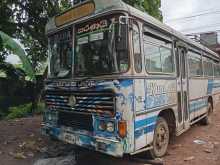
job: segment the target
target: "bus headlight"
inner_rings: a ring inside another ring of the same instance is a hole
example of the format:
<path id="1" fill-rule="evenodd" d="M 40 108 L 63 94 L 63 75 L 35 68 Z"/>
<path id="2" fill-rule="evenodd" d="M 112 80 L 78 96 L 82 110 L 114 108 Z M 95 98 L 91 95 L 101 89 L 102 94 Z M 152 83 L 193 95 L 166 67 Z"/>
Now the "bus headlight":
<path id="1" fill-rule="evenodd" d="M 52 114 L 50 112 L 48 115 L 48 120 L 51 121 L 52 119 Z"/>
<path id="2" fill-rule="evenodd" d="M 115 131 L 114 124 L 113 122 L 107 122 L 106 126 L 106 130 L 111 133 Z"/>
<path id="3" fill-rule="evenodd" d="M 46 111 L 44 114 L 44 122 L 47 123 L 51 123 L 49 124 L 56 123 L 58 119 L 58 113 L 54 111 Z"/>
<path id="4" fill-rule="evenodd" d="M 110 133 L 113 133 L 115 130 L 115 126 L 114 122 L 110 121 L 108 121 L 100 120 L 98 123 L 98 130 L 101 131 L 106 131 Z"/>
<path id="5" fill-rule="evenodd" d="M 106 129 L 106 123 L 104 121 L 100 121 L 99 124 L 98 129 L 101 131 L 105 131 Z"/>

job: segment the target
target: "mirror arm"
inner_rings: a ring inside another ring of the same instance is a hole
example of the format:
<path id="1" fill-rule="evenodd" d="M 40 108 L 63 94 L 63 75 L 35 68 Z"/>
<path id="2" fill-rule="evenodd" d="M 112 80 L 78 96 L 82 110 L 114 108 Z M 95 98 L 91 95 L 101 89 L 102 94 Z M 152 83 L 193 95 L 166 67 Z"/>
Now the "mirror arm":
<path id="1" fill-rule="evenodd" d="M 129 19 L 133 19 L 131 17 L 127 16 L 120 16 L 119 19 L 119 24 L 128 24 L 129 23 Z M 124 18 L 125 22 L 123 20 Z"/>

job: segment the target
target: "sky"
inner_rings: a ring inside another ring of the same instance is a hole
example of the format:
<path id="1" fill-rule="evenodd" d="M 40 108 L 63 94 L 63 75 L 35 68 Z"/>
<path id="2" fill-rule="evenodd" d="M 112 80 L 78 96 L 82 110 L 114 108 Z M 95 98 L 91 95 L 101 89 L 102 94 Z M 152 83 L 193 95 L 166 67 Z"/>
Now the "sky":
<path id="1" fill-rule="evenodd" d="M 163 13 L 164 23 L 165 23 L 175 29 L 185 34 L 188 34 L 204 32 L 209 32 L 219 30 L 219 35 L 220 33 L 220 0 L 161 0 L 162 4 L 161 8 Z"/>
<path id="2" fill-rule="evenodd" d="M 12 64 L 17 64 L 21 63 L 21 62 L 18 56 L 16 55 L 10 54 L 12 55 L 7 56 L 6 62 L 8 62 Z"/>

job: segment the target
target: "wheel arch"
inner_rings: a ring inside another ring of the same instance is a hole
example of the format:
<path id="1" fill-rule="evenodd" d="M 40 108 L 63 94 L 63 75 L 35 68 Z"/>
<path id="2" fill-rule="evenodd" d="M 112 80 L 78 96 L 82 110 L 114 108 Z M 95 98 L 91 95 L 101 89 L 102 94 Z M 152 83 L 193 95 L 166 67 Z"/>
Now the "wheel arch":
<path id="1" fill-rule="evenodd" d="M 175 114 L 173 109 L 169 108 L 170 109 L 165 109 L 161 111 L 160 112 L 158 115 L 160 117 L 162 117 L 167 121 L 170 132 L 171 135 L 174 136 L 176 131 L 176 119 Z"/>

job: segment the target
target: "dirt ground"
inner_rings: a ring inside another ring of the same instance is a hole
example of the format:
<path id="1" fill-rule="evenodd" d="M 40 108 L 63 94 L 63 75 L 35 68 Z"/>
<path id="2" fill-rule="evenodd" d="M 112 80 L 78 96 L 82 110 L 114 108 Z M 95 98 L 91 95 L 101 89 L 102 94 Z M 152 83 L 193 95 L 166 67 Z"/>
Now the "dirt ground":
<path id="1" fill-rule="evenodd" d="M 31 165 L 37 160 L 44 157 L 48 157 L 48 148 L 52 146 L 56 149 L 61 145 L 57 142 L 53 142 L 46 138 L 40 135 L 40 124 L 42 119 L 39 115 L 38 117 L 28 118 L 11 121 L 0 121 L 0 165 Z M 165 165 L 220 165 L 220 114 L 218 110 L 220 111 L 219 107 L 214 113 L 213 120 L 213 124 L 206 126 L 202 126 L 198 124 L 193 126 L 189 131 L 180 136 L 175 138 L 170 144 L 168 153 L 162 160 Z M 136 160 L 131 161 L 126 158 L 118 159 L 98 154 L 93 154 L 92 153 L 85 155 L 81 156 L 78 162 L 79 165 L 114 165 L 142 165 L 147 164 Z M 59 152 L 57 155 L 59 156 Z"/>

